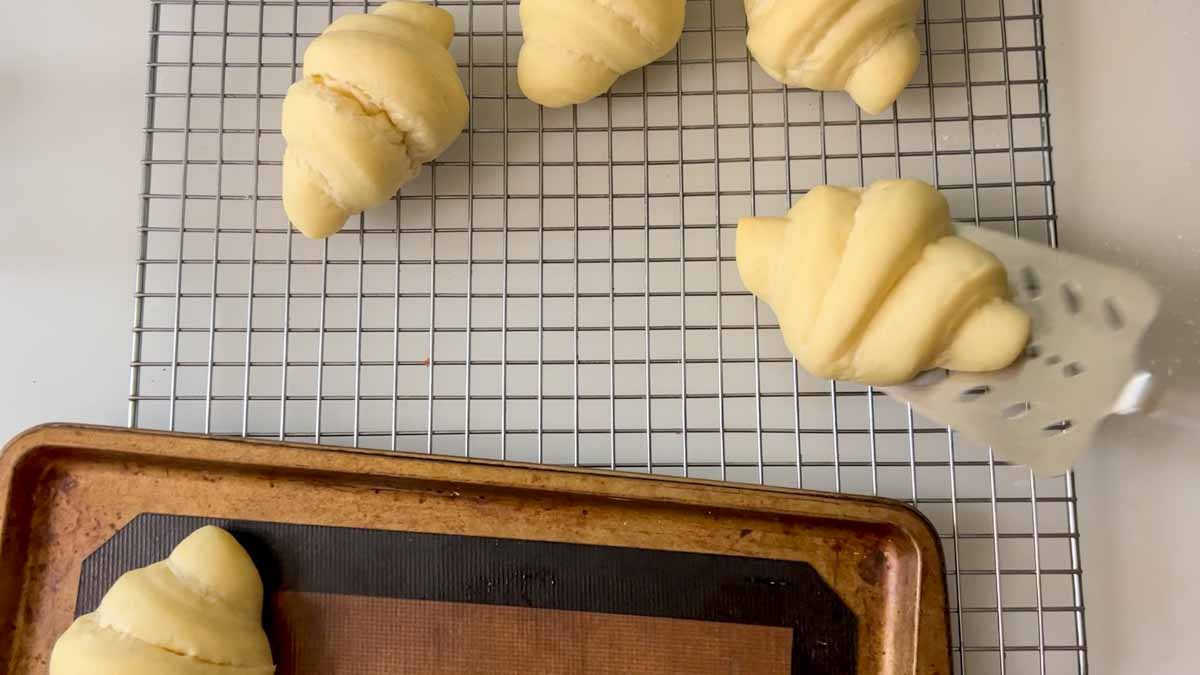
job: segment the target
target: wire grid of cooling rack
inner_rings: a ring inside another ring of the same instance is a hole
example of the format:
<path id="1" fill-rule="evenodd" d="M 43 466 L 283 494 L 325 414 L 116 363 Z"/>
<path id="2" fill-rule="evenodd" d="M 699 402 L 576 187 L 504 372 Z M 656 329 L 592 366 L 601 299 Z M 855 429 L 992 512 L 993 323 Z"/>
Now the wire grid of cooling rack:
<path id="1" fill-rule="evenodd" d="M 735 220 L 748 213 L 780 213 L 816 183 L 859 184 L 894 175 L 921 178 L 942 188 L 957 218 L 1052 244 L 1056 243 L 1040 0 L 926 0 L 919 32 L 927 50 L 916 80 L 888 112 L 866 119 L 844 94 L 784 89 L 765 76 L 746 55 L 740 0 L 691 0 L 682 42 L 667 58 L 621 79 L 610 95 L 568 110 L 544 110 L 523 99 L 514 79 L 520 33 L 517 0 L 443 1 L 459 29 L 452 48 L 471 99 L 471 124 L 460 140 L 387 206 L 371 210 L 328 241 L 312 242 L 290 230 L 280 205 L 280 105 L 307 45 L 333 17 L 379 4 L 347 1 L 151 0 L 141 247 L 137 272 L 129 422 L 134 426 L 578 465 L 881 495 L 912 502 L 938 526 L 946 549 L 956 673 L 1086 672 L 1081 579 L 1072 477 L 1037 480 L 871 389 L 810 378 L 788 356 L 772 313 L 743 290 L 732 255 Z"/>

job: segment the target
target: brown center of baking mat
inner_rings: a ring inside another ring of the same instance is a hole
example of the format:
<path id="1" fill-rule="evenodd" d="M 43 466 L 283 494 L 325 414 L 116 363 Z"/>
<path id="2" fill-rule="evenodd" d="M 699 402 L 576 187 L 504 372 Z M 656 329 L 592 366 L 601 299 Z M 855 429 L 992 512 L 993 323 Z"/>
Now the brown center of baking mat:
<path id="1" fill-rule="evenodd" d="M 279 673 L 336 673 L 340 675 L 362 675 L 403 672 L 448 674 L 472 672 L 487 663 L 491 673 L 725 673 L 734 672 L 761 675 L 785 675 L 790 672 L 792 631 L 786 628 L 584 612 L 313 593 L 282 592 L 274 596 L 274 623 L 270 632 L 276 643 Z"/>
<path id="2" fill-rule="evenodd" d="M 462 673 L 789 673 L 843 675 L 856 672 L 857 624 L 855 617 L 810 565 L 800 562 L 592 545 L 146 514 L 136 517 L 83 562 L 75 615 L 91 612 L 120 573 L 164 559 L 177 542 L 204 523 L 224 526 L 247 548 L 259 569 L 269 597 L 265 617 L 281 674 Z"/>

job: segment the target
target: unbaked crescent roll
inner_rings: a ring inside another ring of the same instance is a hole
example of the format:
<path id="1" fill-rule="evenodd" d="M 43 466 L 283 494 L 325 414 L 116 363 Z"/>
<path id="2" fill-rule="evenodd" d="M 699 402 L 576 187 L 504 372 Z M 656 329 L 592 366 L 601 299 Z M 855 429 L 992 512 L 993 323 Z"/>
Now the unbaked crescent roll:
<path id="1" fill-rule="evenodd" d="M 679 40 L 683 29 L 686 0 L 520 0 L 520 15 L 524 39 L 518 61 L 518 80 L 520 88 L 529 99 L 548 107 L 561 107 L 585 102 L 607 91 L 621 75 L 647 65 L 669 52 Z"/>
<path id="2" fill-rule="evenodd" d="M 290 86 L 282 110 L 282 131 L 288 145 L 283 158 L 283 203 L 290 220 L 308 237 L 324 238 L 339 230 L 349 216 L 388 201 L 403 184 L 418 174 L 422 164 L 437 157 L 455 141 L 467 122 L 468 103 L 455 62 L 448 50 L 454 32 L 453 17 L 445 10 L 417 2 L 399 1 L 387 3 L 370 14 L 352 14 L 339 17 L 307 48 L 304 58 L 304 79 Z"/>
<path id="3" fill-rule="evenodd" d="M 226 530 L 205 525 L 180 542 L 166 560 L 123 574 L 105 595 L 95 612 L 79 617 L 56 642 L 50 658 L 49 675 L 272 675 L 274 668 L 270 646 L 261 624 L 263 584 L 249 555 Z"/>
<path id="4" fill-rule="evenodd" d="M 931 186 L 915 180 L 884 180 L 862 189 L 819 186 L 800 199 L 785 217 L 742 218 L 736 233 L 736 264 L 745 287 L 775 310 L 786 345 L 804 368 L 816 376 L 875 385 L 899 384 L 930 368 L 980 372 L 1002 369 L 1019 357 L 1029 337 L 1030 316 L 1010 302 L 1006 270 L 993 254 L 954 234 L 946 199 Z"/>
<path id="5" fill-rule="evenodd" d="M 764 71 L 781 83 L 819 90 L 846 90 L 861 108 L 871 114 L 878 114 L 891 105 L 912 79 L 919 62 L 921 48 L 914 27 L 921 5 L 920 0 L 745 0 L 748 26 L 747 46 Z"/>

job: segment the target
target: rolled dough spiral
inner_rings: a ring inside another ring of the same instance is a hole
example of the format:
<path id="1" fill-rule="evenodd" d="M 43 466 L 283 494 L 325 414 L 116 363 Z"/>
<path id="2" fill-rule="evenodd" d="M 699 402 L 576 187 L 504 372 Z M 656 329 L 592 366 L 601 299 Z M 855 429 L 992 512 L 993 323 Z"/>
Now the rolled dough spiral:
<path id="1" fill-rule="evenodd" d="M 920 46 L 914 25 L 921 5 L 920 0 L 745 0 L 749 31 L 747 38 L 748 48 L 765 72 L 784 84 L 820 90 L 846 90 L 860 107 L 872 114 L 878 114 L 891 105 L 912 79 L 919 62 Z"/>
<path id="2" fill-rule="evenodd" d="M 788 347 L 803 367 L 817 376 L 876 385 L 898 384 L 929 368 L 981 372 L 1005 368 L 1019 356 L 1029 337 L 1030 317 L 1010 302 L 1006 271 L 997 258 L 975 244 L 954 235 L 946 199 L 931 186 L 915 180 L 883 180 L 863 189 L 818 186 L 797 202 L 785 217 L 744 218 L 737 224 L 736 260 L 746 288 L 773 308 Z"/>
<path id="3" fill-rule="evenodd" d="M 388 201 L 403 184 L 418 174 L 422 164 L 442 154 L 459 135 L 467 121 L 468 103 L 455 62 L 448 50 L 454 31 L 453 17 L 445 10 L 417 2 L 399 1 L 387 3 L 370 14 L 352 14 L 339 17 L 305 50 L 304 79 L 290 86 L 282 110 L 282 131 L 288 145 L 283 158 L 283 203 L 290 220 L 308 237 L 324 238 L 339 230 L 349 216 Z"/>
<path id="4" fill-rule="evenodd" d="M 651 63 L 671 50 L 679 40 L 683 29 L 685 0 L 521 0 L 520 12 L 524 41 L 518 60 L 518 79 L 521 89 L 530 100 L 548 107 L 561 107 L 585 102 L 607 91 L 621 75 Z"/>
<path id="5" fill-rule="evenodd" d="M 56 642 L 50 658 L 49 675 L 271 675 L 274 671 L 271 649 L 261 623 L 264 587 L 249 555 L 228 532 L 214 526 L 204 526 L 180 542 L 166 560 L 123 574 L 108 591 L 95 612 L 79 617 Z"/>

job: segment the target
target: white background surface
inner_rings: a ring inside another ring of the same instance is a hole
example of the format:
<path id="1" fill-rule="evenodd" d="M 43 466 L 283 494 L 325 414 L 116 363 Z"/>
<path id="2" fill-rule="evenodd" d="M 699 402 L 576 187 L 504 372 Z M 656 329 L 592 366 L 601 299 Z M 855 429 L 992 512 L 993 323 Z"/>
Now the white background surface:
<path id="1" fill-rule="evenodd" d="M 0 438 L 42 421 L 61 420 L 122 425 L 126 420 L 133 279 L 144 109 L 147 9 L 143 2 L 4 2 L 0 21 L 7 29 L 0 50 L 0 252 Z M 1200 406 L 1200 186 L 1200 101 L 1194 81 L 1200 61 L 1200 4 L 1192 0 L 1047 0 L 1045 8 L 1057 196 L 1063 247 L 1138 268 L 1167 292 L 1167 314 L 1153 337 L 1150 356 L 1184 396 L 1174 402 L 1178 410 Z M 1083 460 L 1078 468 L 1090 663 L 1094 673 L 1195 673 L 1194 640 L 1199 631 L 1200 586 L 1192 569 L 1200 554 L 1196 523 L 1200 521 L 1200 446 L 1194 433 L 1143 423 L 1115 424 L 1103 445 Z"/>

